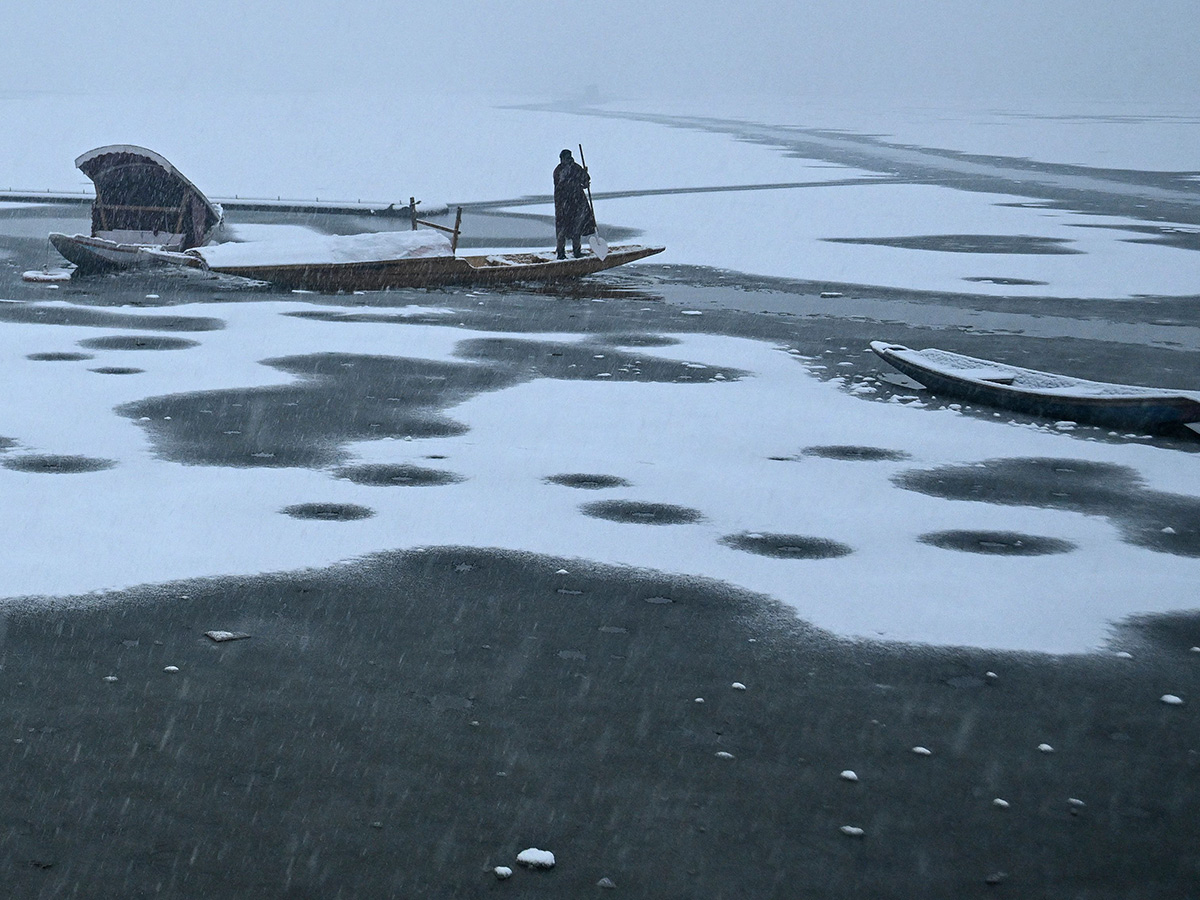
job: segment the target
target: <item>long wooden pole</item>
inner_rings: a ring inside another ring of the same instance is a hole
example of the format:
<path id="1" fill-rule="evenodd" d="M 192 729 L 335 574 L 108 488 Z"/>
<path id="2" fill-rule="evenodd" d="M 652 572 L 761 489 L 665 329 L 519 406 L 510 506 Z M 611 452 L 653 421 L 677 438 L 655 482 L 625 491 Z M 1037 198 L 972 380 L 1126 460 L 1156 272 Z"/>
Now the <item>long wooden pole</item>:
<path id="1" fill-rule="evenodd" d="M 587 188 L 587 195 L 589 202 L 589 207 L 594 223 L 595 221 L 595 215 L 590 186 L 590 178 Z M 580 154 L 580 161 L 586 173 L 586 163 L 581 143 L 578 146 Z"/>

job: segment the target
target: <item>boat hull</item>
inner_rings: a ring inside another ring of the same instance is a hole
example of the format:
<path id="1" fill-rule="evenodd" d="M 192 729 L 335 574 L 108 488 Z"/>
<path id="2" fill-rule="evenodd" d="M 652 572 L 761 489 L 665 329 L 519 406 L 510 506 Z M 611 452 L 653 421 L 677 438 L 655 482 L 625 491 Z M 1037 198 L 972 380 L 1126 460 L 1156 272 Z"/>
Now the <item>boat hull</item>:
<path id="1" fill-rule="evenodd" d="M 490 285 L 524 283 L 552 283 L 581 277 L 661 253 L 665 248 L 628 245 L 611 248 L 605 260 L 591 255 L 563 260 L 532 253 L 463 257 L 438 256 L 364 262 L 291 264 L 285 265 L 211 266 L 210 271 L 268 282 L 289 289 L 322 292 L 381 290 L 392 288 L 416 288 L 455 285 Z"/>
<path id="2" fill-rule="evenodd" d="M 897 350 L 916 355 L 907 348 L 872 342 L 872 349 L 898 371 L 922 384 L 932 393 L 1042 418 L 1064 420 L 1116 429 L 1156 433 L 1173 431 L 1200 423 L 1200 397 L 1189 392 L 1146 389 L 1141 393 L 1124 396 L 1093 396 L 1064 393 L 1069 387 L 1051 392 L 973 378 L 958 377 L 899 354 Z M 1005 366 L 1008 370 L 1052 377 L 1051 373 L 1044 373 Z"/>
<path id="3" fill-rule="evenodd" d="M 51 233 L 48 238 L 59 254 L 75 265 L 78 273 L 87 274 L 122 270 L 163 264 L 160 260 L 141 252 L 145 245 L 123 244 L 92 237 Z"/>

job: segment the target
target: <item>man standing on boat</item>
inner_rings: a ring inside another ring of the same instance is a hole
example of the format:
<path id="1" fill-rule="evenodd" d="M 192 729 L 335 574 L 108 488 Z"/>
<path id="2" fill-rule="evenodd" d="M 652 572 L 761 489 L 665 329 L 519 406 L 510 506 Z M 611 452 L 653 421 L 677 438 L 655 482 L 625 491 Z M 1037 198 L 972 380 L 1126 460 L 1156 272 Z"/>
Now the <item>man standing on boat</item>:
<path id="1" fill-rule="evenodd" d="M 560 163 L 553 172 L 557 250 L 557 259 L 566 259 L 565 247 L 568 237 L 572 242 L 575 258 L 582 258 L 581 235 L 595 233 L 596 224 L 586 192 L 590 184 L 590 177 L 586 169 L 575 162 L 569 149 L 563 149 L 560 154 Z"/>

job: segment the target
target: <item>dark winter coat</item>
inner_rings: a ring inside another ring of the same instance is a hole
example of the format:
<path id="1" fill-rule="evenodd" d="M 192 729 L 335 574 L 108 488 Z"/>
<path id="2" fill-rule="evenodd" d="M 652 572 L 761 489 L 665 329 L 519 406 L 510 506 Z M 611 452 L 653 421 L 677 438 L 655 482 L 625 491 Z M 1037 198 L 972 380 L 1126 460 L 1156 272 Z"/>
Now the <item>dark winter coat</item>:
<path id="1" fill-rule="evenodd" d="M 584 168 L 572 160 L 567 160 L 559 164 L 554 171 L 554 193 L 556 228 L 556 234 L 560 240 L 595 233 L 596 225 L 585 190 L 590 186 L 590 177 Z"/>

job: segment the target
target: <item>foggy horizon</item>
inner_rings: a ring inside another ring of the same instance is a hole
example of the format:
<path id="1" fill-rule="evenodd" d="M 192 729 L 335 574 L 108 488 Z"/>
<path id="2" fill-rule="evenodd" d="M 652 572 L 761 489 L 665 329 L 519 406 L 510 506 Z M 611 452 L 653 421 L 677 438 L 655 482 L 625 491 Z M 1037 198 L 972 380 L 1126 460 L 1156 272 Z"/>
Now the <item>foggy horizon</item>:
<path id="1" fill-rule="evenodd" d="M 946 2 L 910 4 L 873 0 L 851 6 L 824 0 L 804 5 L 755 0 L 735 6 L 669 1 L 650 5 L 621 0 L 600 7 L 520 0 L 495 13 L 459 0 L 401 11 L 358 2 L 334 8 L 314 3 L 291 4 L 286 15 L 218 0 L 193 14 L 166 16 L 152 3 L 105 0 L 90 5 L 85 19 L 72 4 L 56 2 L 9 10 L 0 93 L 162 91 L 300 92 L 327 91 L 355 94 L 413 90 L 554 98 L 574 96 L 593 86 L 600 99 L 758 95 L 790 96 L 798 101 L 997 104 L 1044 101 L 1193 103 L 1200 80 L 1200 15 L 1188 0 L 1110 4 L 1101 11 L 1085 0 L 1065 0 L 1054 4 L 1009 0 L 978 7 Z"/>

